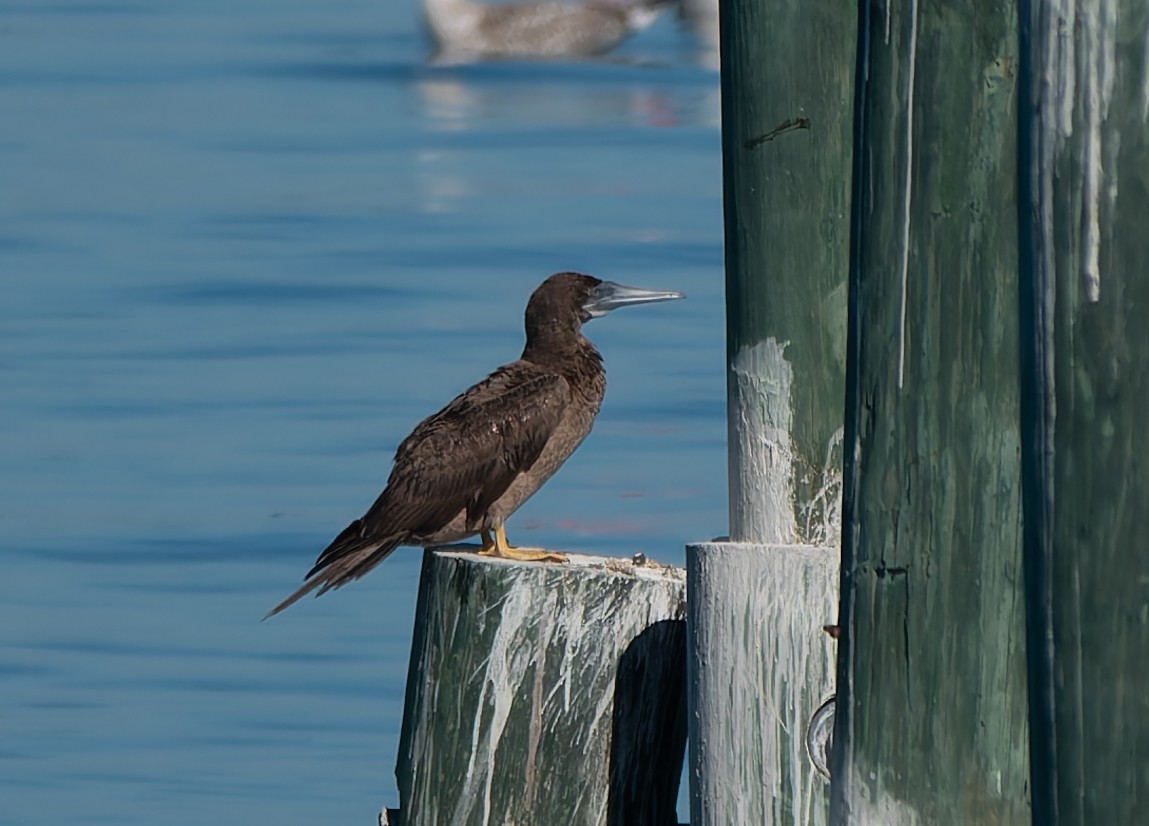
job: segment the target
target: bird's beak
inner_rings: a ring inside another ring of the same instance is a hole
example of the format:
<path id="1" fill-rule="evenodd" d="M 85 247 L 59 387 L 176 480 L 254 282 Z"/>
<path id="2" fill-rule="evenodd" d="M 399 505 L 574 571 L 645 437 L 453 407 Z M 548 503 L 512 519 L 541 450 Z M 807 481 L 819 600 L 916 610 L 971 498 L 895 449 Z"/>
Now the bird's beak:
<path id="1" fill-rule="evenodd" d="M 592 289 L 587 301 L 583 306 L 583 310 L 592 318 L 600 317 L 615 309 L 628 305 L 650 303 L 680 299 L 685 297 L 683 293 L 676 291 L 652 290 L 631 287 L 608 281 L 603 281 Z"/>

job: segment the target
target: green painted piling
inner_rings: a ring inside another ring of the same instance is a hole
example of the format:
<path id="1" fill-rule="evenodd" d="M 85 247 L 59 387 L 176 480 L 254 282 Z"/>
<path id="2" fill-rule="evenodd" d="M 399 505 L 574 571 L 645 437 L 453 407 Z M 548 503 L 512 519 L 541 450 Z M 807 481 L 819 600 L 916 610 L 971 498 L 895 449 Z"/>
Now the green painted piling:
<path id="1" fill-rule="evenodd" d="M 730 506 L 730 536 L 733 541 L 821 544 L 837 542 L 846 323 L 853 78 L 856 12 L 852 6 L 831 0 L 725 0 L 721 6 L 723 157 L 726 268 Z"/>
<path id="2" fill-rule="evenodd" d="M 1028 628 L 1034 823 L 1046 826 L 1143 823 L 1149 791 L 1149 574 L 1146 532 L 1149 509 L 1149 6 L 1139 0 L 1079 3 L 1074 16 L 1064 18 L 1060 3 L 1032 0 L 1022 3 L 1022 264 L 1021 315 L 1026 434 L 1024 464 Z"/>
<path id="3" fill-rule="evenodd" d="M 805 754 L 805 725 L 833 688 L 833 643 L 821 628 L 833 620 L 837 578 L 851 149 L 851 110 L 856 11 L 849 5 L 827 0 L 723 0 L 720 7 L 727 306 L 730 540 L 688 546 L 691 826 L 727 826 L 732 823 L 826 824 L 828 787 Z"/>
<path id="4" fill-rule="evenodd" d="M 826 824 L 828 785 L 807 756 L 805 738 L 809 724 L 819 705 L 833 693 L 834 648 L 822 627 L 834 617 L 838 555 L 836 549 L 816 546 L 718 542 L 693 545 L 687 549 L 691 748 L 691 826 L 733 824 Z"/>
<path id="5" fill-rule="evenodd" d="M 675 826 L 677 795 L 686 743 L 684 578 L 682 570 L 648 563 L 572 555 L 566 564 L 516 562 L 439 549 L 426 551 L 422 570 L 396 775 L 400 797 L 399 812 L 387 812 L 387 821 L 412 826 L 499 826 L 553 824 L 568 826 Z"/>
<path id="6" fill-rule="evenodd" d="M 1016 168 L 1018 38 L 1016 5 L 1011 2 L 929 3 L 911 1 L 861 5 L 846 440 L 841 623 L 833 785 L 835 823 L 895 826 L 950 824 L 1029 825 L 1026 696 L 1023 614 L 1018 374 Z"/>

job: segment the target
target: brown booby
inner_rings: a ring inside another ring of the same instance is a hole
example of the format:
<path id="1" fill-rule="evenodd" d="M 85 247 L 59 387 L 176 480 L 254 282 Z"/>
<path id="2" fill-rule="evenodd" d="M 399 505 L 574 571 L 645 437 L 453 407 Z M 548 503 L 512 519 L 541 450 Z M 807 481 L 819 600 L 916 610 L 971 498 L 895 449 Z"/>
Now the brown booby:
<path id="1" fill-rule="evenodd" d="M 683 293 L 629 287 L 582 274 L 567 272 L 548 277 L 531 295 L 525 313 L 526 345 L 519 360 L 501 367 L 451 401 L 446 407 L 419 423 L 398 448 L 387 485 L 365 515 L 353 522 L 320 554 L 301 587 L 268 614 L 276 614 L 316 588 L 320 594 L 365 575 L 400 545 L 427 546 L 452 543 L 477 534 L 483 539 L 480 554 L 522 560 L 563 560 L 561 555 L 509 546 L 505 534 L 504 521 L 547 481 L 588 435 L 601 405 L 606 385 L 601 355 L 582 334 L 581 325 L 618 307 L 683 298 Z"/>
<path id="2" fill-rule="evenodd" d="M 583 0 L 579 2 L 564 2 L 560 0 L 520 0 L 516 2 L 487 4 L 466 0 L 424 0 L 423 7 L 428 30 L 437 47 L 441 60 L 456 60 L 468 57 L 506 59 L 574 57 L 599 55 L 609 51 L 636 32 L 648 27 L 672 0 Z"/>

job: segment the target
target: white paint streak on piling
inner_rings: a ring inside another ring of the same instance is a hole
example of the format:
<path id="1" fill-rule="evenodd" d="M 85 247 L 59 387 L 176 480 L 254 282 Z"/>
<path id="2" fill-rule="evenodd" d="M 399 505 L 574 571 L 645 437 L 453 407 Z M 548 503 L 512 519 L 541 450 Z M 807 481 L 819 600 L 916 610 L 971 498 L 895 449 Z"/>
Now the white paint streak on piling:
<path id="1" fill-rule="evenodd" d="M 834 644 L 821 628 L 837 616 L 838 549 L 822 547 L 744 543 L 701 543 L 686 549 L 690 589 L 688 609 L 688 670 L 691 730 L 691 826 L 727 826 L 731 824 L 768 824 L 772 826 L 821 826 L 827 822 L 827 786 L 805 754 L 805 731 L 816 709 L 834 690 Z"/>
<path id="2" fill-rule="evenodd" d="M 791 399 L 793 372 L 785 357 L 785 344 L 770 338 L 735 353 L 730 366 L 729 414 L 731 418 L 730 459 L 730 535 L 736 541 L 791 543 L 798 536 L 794 502 L 794 456 L 791 443 L 792 421 Z"/>
<path id="3" fill-rule="evenodd" d="M 906 115 L 904 137 L 903 208 L 901 260 L 900 332 L 898 346 L 898 389 L 902 388 L 904 383 L 907 337 L 907 316 L 912 200 L 914 149 L 914 121 L 915 71 L 917 60 L 918 7 L 917 0 L 911 0 L 909 5 L 910 29 L 908 50 L 909 54 L 905 111 Z"/>
<path id="4" fill-rule="evenodd" d="M 1049 47 L 1042 76 L 1042 85 L 1048 87 L 1046 94 L 1052 96 L 1053 111 L 1056 115 L 1058 138 L 1054 147 L 1059 149 L 1062 141 L 1073 133 L 1073 114 L 1076 91 L 1076 70 L 1073 43 L 1076 12 L 1076 0 L 1051 0 L 1045 6 L 1047 32 L 1045 40 Z"/>
<path id="5" fill-rule="evenodd" d="M 884 790 L 870 797 L 866 796 L 852 798 L 849 823 L 853 826 L 922 826 L 925 822 L 914 808 L 902 801 L 897 800 L 888 790 Z M 851 779 L 853 788 L 859 789 L 874 788 L 872 778 L 864 778 L 856 771 Z"/>
<path id="6" fill-rule="evenodd" d="M 1059 156 L 1076 129 L 1080 130 L 1077 162 L 1081 170 L 1081 193 L 1077 225 L 1079 236 L 1078 266 L 1082 293 L 1086 301 L 1099 302 L 1102 284 L 1101 253 L 1108 229 L 1106 217 L 1116 202 L 1118 179 L 1106 170 L 1115 165 L 1120 135 L 1104 128 L 1117 77 L 1118 0 L 1096 0 L 1082 3 L 1075 0 L 1053 0 L 1041 7 L 1040 24 L 1044 27 L 1043 52 L 1037 93 L 1038 115 L 1043 123 L 1037 152 L 1040 188 L 1046 193 L 1054 193 L 1054 182 Z M 1043 258 L 1051 268 L 1055 260 L 1053 198 L 1042 198 Z M 1142 80 L 1142 118 L 1149 117 L 1149 64 Z M 1149 54 L 1149 22 L 1145 32 L 1146 50 Z"/>
<path id="7" fill-rule="evenodd" d="M 1103 165 L 1103 122 L 1107 117 L 1115 79 L 1117 17 L 1116 0 L 1098 0 L 1081 5 L 1078 18 L 1081 54 L 1076 62 L 1082 71 L 1080 101 L 1083 132 L 1081 139 L 1082 191 L 1081 214 L 1081 276 L 1086 300 L 1093 302 L 1100 301 L 1101 278 L 1100 267 L 1102 192 L 1102 182 L 1105 176 Z M 1115 200 L 1116 177 L 1111 175 L 1111 185 L 1106 194 Z"/>
<path id="8" fill-rule="evenodd" d="M 1142 41 L 1142 52 L 1141 59 L 1142 71 L 1140 96 L 1142 122 L 1149 122 L 1149 13 L 1144 18 L 1144 29 Z"/>

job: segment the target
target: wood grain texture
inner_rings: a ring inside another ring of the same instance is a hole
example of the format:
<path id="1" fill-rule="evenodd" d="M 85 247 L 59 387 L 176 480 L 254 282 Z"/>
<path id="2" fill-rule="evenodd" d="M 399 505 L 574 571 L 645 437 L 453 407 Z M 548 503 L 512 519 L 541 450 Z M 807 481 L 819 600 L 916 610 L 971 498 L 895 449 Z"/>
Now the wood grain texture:
<path id="1" fill-rule="evenodd" d="M 822 627 L 834 619 L 837 609 L 838 550 L 834 548 L 788 545 L 768 546 L 749 543 L 703 543 L 687 547 L 689 589 L 688 621 L 690 629 L 688 652 L 692 789 L 691 826 L 726 826 L 730 824 L 769 824 L 773 826 L 817 826 L 827 823 L 829 786 L 806 756 L 805 737 L 809 722 L 820 704 L 833 693 L 834 646 Z"/>
<path id="2" fill-rule="evenodd" d="M 1036 0 L 1023 4 L 1022 128 L 1022 348 L 1026 430 L 1024 471 L 1034 822 L 1056 826 L 1143 822 L 1149 791 L 1149 559 L 1145 549 L 1146 515 L 1149 511 L 1149 226 L 1149 7 L 1138 0 L 1102 0 L 1074 4 Z"/>
<path id="3" fill-rule="evenodd" d="M 428 550 L 424 558 L 397 771 L 403 822 L 420 826 L 505 826 L 553 823 L 593 826 L 676 824 L 675 809 L 686 741 L 684 572 L 677 569 L 571 555 L 571 564 L 520 563 L 479 557 L 472 553 Z"/>
<path id="4" fill-rule="evenodd" d="M 1017 326 L 1016 120 L 1017 10 L 1011 2 L 943 3 L 864 3 L 859 81 L 856 187 L 847 406 L 840 658 L 833 772 L 836 823 L 890 826 L 951 823 L 1029 825 L 1023 597 L 1022 591 Z"/>

